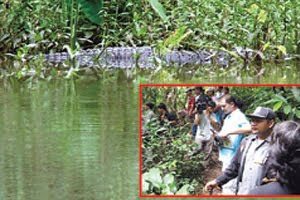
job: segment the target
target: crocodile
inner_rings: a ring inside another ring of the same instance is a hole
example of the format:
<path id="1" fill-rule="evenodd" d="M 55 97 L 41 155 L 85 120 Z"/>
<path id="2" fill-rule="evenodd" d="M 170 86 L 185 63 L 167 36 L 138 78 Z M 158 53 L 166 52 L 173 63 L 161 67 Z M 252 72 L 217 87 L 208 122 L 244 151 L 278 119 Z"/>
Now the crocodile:
<path id="1" fill-rule="evenodd" d="M 199 64 L 211 64 L 214 62 L 223 66 L 227 66 L 230 60 L 230 56 L 223 52 L 201 50 L 197 51 L 175 50 L 169 51 L 164 54 L 159 54 L 155 52 L 154 48 L 150 47 L 109 47 L 105 49 L 93 49 L 81 50 L 77 52 L 74 56 L 75 60 L 79 63 L 80 66 L 84 66 L 88 67 L 95 66 L 107 67 L 116 68 L 132 68 L 137 66 L 141 68 L 152 68 L 156 67 L 159 62 L 167 66 L 178 65 L 180 66 L 190 64 L 196 65 Z M 62 63 L 71 58 L 71 55 L 66 52 L 60 52 L 56 53 L 45 54 L 45 60 L 51 63 L 56 64 Z"/>
<path id="2" fill-rule="evenodd" d="M 230 54 L 222 51 L 202 50 L 193 51 L 181 50 L 172 50 L 162 54 L 157 53 L 154 48 L 146 46 L 142 47 L 110 47 L 103 49 L 90 49 L 78 51 L 74 56 L 75 59 L 79 65 L 88 67 L 97 66 L 111 68 L 133 68 L 137 66 L 141 68 L 153 68 L 161 64 L 168 66 L 172 66 L 176 65 L 181 66 L 185 65 L 216 64 L 223 66 L 228 66 L 233 58 L 233 55 L 242 59 L 245 63 L 255 57 L 259 57 L 262 61 L 265 58 L 262 52 L 247 48 L 237 47 Z M 45 54 L 45 60 L 51 63 L 57 64 L 62 63 L 71 58 L 71 56 L 66 52 L 60 52 L 56 53 Z"/>

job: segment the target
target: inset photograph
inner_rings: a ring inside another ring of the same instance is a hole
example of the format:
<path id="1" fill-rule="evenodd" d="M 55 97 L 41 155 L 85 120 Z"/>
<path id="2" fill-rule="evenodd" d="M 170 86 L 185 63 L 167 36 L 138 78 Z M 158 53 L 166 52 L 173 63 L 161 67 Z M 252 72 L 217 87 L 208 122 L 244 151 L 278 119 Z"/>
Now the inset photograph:
<path id="1" fill-rule="evenodd" d="M 255 197 L 278 196 L 282 197 L 291 195 L 300 197 L 300 96 L 300 85 L 222 85 L 218 84 L 212 85 L 171 84 L 167 85 L 143 84 L 140 87 L 140 197 L 213 197 L 232 196 Z"/>

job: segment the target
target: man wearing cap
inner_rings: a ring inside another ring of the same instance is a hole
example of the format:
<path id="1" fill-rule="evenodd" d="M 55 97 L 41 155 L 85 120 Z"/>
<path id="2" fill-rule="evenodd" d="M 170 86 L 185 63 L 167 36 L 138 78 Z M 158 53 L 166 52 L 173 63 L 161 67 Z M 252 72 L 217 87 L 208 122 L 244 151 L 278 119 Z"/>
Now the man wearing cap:
<path id="1" fill-rule="evenodd" d="M 217 100 L 220 100 L 224 95 L 222 91 L 223 90 L 223 86 L 217 86 L 219 87 L 215 87 L 215 95 Z"/>
<path id="2" fill-rule="evenodd" d="M 262 184 L 262 180 L 265 176 L 267 172 L 267 169 L 265 164 L 267 160 L 269 155 L 270 141 L 271 135 L 275 122 L 276 115 L 271 109 L 263 107 L 257 107 L 254 113 L 246 116 L 250 118 L 252 134 L 244 139 L 241 144 L 238 150 L 231 161 L 231 163 L 226 169 L 221 176 L 217 177 L 216 179 L 207 183 L 204 190 L 211 191 L 214 187 L 219 187 L 223 185 L 229 181 L 237 177 L 237 185 L 236 189 L 235 194 L 248 194 L 250 190 L 257 186 Z"/>
<path id="3" fill-rule="evenodd" d="M 215 91 L 213 87 L 210 87 L 206 89 L 206 94 L 215 102 L 217 102 L 217 97 L 214 95 Z"/>

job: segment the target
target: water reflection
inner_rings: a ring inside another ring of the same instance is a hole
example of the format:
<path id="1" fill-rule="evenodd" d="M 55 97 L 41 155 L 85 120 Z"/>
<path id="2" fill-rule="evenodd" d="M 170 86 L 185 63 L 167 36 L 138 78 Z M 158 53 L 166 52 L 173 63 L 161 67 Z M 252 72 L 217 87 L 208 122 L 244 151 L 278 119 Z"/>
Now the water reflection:
<path id="1" fill-rule="evenodd" d="M 95 81 L 88 79 L 75 82 L 64 80 L 46 83 L 42 81 L 29 87 L 28 83 L 8 82 L 3 82 L 0 87 L 0 199 L 114 199 L 139 199 L 138 178 L 138 83 L 299 83 L 299 65 L 287 65 L 278 66 L 268 65 L 264 74 L 261 77 L 250 71 L 240 71 L 236 68 L 224 69 L 213 69 L 201 68 L 195 66 L 191 68 L 167 68 L 156 72 L 144 70 L 130 71 L 119 70 L 105 71 L 101 74 L 101 80 Z"/>
<path id="2" fill-rule="evenodd" d="M 129 90 L 130 83 L 111 83 L 107 84 L 100 82 L 83 82 L 73 85 L 73 83 L 49 84 L 41 83 L 37 88 L 19 91 L 12 90 L 6 91 L 2 88 L 0 94 L 0 114 L 1 118 L 0 125 L 0 150 L 1 154 L 0 163 L 0 199 L 121 199 L 125 196 L 133 199 L 137 198 L 138 180 L 138 97 L 136 90 Z"/>

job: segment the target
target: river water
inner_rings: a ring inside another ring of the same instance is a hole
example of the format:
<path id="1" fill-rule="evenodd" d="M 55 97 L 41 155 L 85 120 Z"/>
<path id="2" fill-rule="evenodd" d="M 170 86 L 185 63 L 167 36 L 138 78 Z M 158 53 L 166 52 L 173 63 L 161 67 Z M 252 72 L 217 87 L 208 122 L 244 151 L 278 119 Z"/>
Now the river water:
<path id="1" fill-rule="evenodd" d="M 124 197 L 135 200 L 138 195 L 138 99 L 137 90 L 125 82 L 121 82 L 83 81 L 76 83 L 75 82 L 40 83 L 29 90 L 20 86 L 8 89 L 1 87 L 0 93 L 0 199 L 120 199 Z"/>
<path id="2" fill-rule="evenodd" d="M 41 81 L 32 84 L 21 82 L 2 82 L 0 88 L 0 199 L 23 199 L 30 200 L 51 199 L 59 200 L 70 199 L 74 200 L 85 199 L 103 199 L 107 200 L 122 199 L 134 200 L 139 198 L 139 116 L 138 109 L 139 101 L 138 82 L 153 82 L 157 83 L 176 82 L 185 83 L 189 82 L 198 83 L 233 83 L 236 77 L 231 76 L 214 78 L 208 81 L 189 75 L 180 74 L 171 75 L 171 72 L 160 71 L 149 80 L 147 72 L 141 72 L 142 76 L 134 76 L 127 71 L 108 72 L 98 80 L 88 78 L 74 81 L 69 80 Z M 278 76 L 265 77 L 261 82 L 270 83 L 286 82 L 293 83 L 299 82 L 299 74 L 297 70 L 287 71 L 281 70 Z M 250 83 L 258 81 L 246 78 L 243 82 Z"/>

